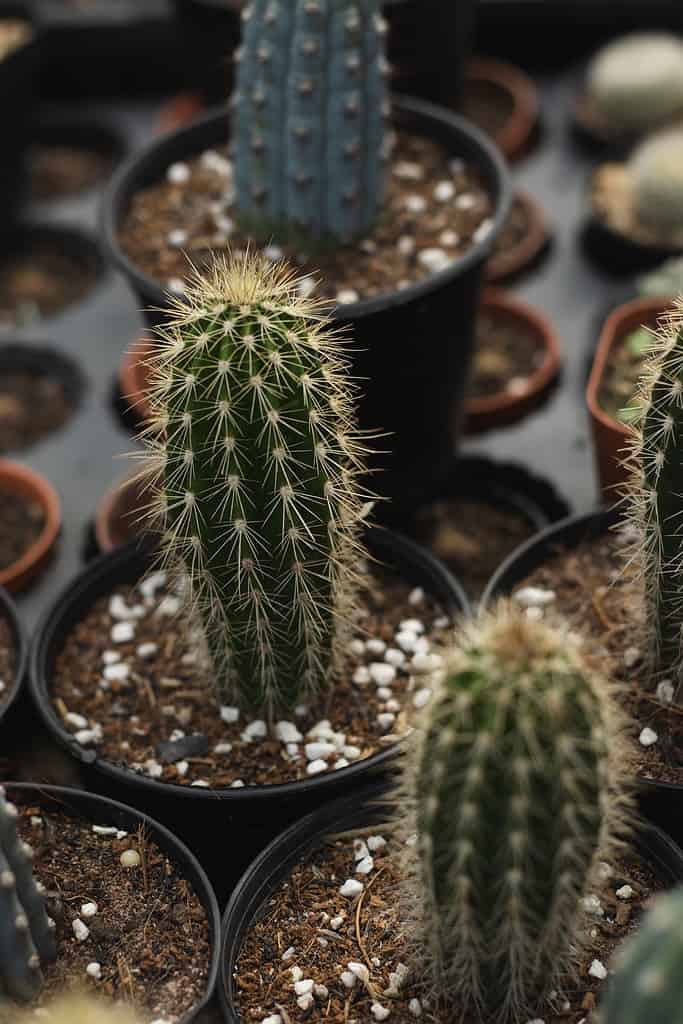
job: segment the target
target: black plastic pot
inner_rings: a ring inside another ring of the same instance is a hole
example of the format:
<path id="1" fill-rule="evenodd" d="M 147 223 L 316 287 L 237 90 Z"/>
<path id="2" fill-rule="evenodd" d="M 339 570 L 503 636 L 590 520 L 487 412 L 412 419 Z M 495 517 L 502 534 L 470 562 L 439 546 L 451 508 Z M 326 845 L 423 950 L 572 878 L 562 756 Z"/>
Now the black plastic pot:
<path id="1" fill-rule="evenodd" d="M 0 587 L 0 618 L 8 624 L 14 648 L 15 660 L 13 679 L 2 679 L 7 688 L 0 696 L 0 730 L 8 723 L 11 711 L 17 701 L 26 674 L 28 659 L 28 645 L 26 635 L 18 617 L 16 606 L 8 593 L 4 588 Z"/>
<path id="2" fill-rule="evenodd" d="M 98 758 L 96 751 L 79 746 L 63 725 L 49 696 L 54 664 L 67 632 L 80 620 L 98 598 L 116 586 L 140 579 L 153 562 L 154 550 L 150 540 L 140 539 L 91 563 L 58 598 L 37 631 L 30 658 L 31 694 L 50 733 L 79 762 L 82 777 L 88 788 L 126 801 L 172 827 L 200 858 L 221 899 L 226 898 L 237 879 L 256 854 L 281 830 L 309 811 L 384 774 L 397 749 L 390 748 L 332 773 L 276 785 L 230 789 L 207 789 L 160 782 Z M 401 577 L 433 594 L 450 613 L 467 612 L 469 606 L 461 588 L 445 568 L 427 552 L 406 538 L 374 527 L 367 534 L 368 547 L 375 557 L 396 569 Z M 235 841 L 216 842 L 220 833 Z"/>
<path id="3" fill-rule="evenodd" d="M 541 565 L 556 555 L 559 550 L 576 548 L 584 541 L 604 534 L 621 520 L 618 506 L 588 515 L 570 517 L 544 530 L 521 546 L 502 564 L 489 583 L 482 598 L 482 606 L 490 605 L 497 597 L 509 594 L 515 586 Z M 638 776 L 637 780 L 640 809 L 643 815 L 673 837 L 676 842 L 683 843 L 683 784 L 660 782 Z"/>
<path id="4" fill-rule="evenodd" d="M 72 146 L 90 151 L 111 161 L 113 170 L 126 154 L 126 145 L 122 137 L 111 124 L 90 117 L 71 114 L 67 116 L 46 114 L 40 116 L 34 134 L 34 142 L 39 145 L 52 146 Z M 85 193 L 77 193 L 73 195 L 56 196 L 54 201 L 68 200 L 76 197 L 81 198 Z M 47 198 L 34 197 L 34 202 L 40 203 L 53 201 Z M 103 188 L 107 179 L 95 183 L 94 188 Z"/>
<path id="5" fill-rule="evenodd" d="M 393 104 L 397 126 L 431 137 L 455 154 L 476 164 L 492 197 L 495 211 L 492 229 L 484 241 L 473 245 L 463 258 L 447 269 L 405 289 L 334 310 L 335 322 L 350 328 L 353 336 L 352 374 L 362 382 L 359 416 L 361 428 L 388 434 L 377 441 L 371 468 L 382 471 L 371 482 L 385 496 L 409 500 L 422 494 L 426 486 L 439 482 L 447 471 L 460 433 L 465 391 L 473 349 L 476 314 L 484 267 L 508 212 L 512 190 L 502 157 L 484 135 L 455 114 L 413 99 L 397 98 Z M 169 300 L 161 284 L 138 270 L 119 246 L 118 231 L 134 194 L 160 178 L 171 163 L 187 159 L 209 147 L 225 145 L 228 140 L 228 113 L 222 108 L 190 126 L 155 142 L 127 162 L 112 180 L 102 210 L 102 236 L 110 258 L 128 278 L 145 309 L 164 309 Z"/>
<path id="6" fill-rule="evenodd" d="M 1 2 L 0 7 L 0 18 L 20 18 L 32 26 L 34 34 L 31 40 L 0 61 L 0 106 L 3 112 L 2 155 L 0 162 L 0 236 L 18 218 L 26 185 L 26 152 L 32 135 L 41 44 L 40 34 L 32 14 L 32 6 L 27 2 Z"/>
<path id="7" fill-rule="evenodd" d="M 269 899 L 298 863 L 310 857 L 322 844 L 326 835 L 379 824 L 383 818 L 382 812 L 372 804 L 382 797 L 381 792 L 370 790 L 354 800 L 342 799 L 330 806 L 315 812 L 295 824 L 271 843 L 251 865 L 237 884 L 224 915 L 219 985 L 219 995 L 228 1024 L 242 1024 L 243 1019 L 235 1007 L 234 972 L 244 938 Z M 683 852 L 658 828 L 647 826 L 636 836 L 636 849 L 657 877 L 667 888 L 683 881 Z"/>
<path id="8" fill-rule="evenodd" d="M 42 342 L 14 341 L 5 342 L 0 334 L 0 380 L 5 373 L 27 372 L 49 377 L 60 382 L 64 389 L 64 393 L 74 413 L 81 399 L 85 383 L 84 375 L 76 362 L 66 355 Z"/>
<path id="9" fill-rule="evenodd" d="M 210 1001 L 218 979 L 221 950 L 220 914 L 215 894 L 202 867 L 190 850 L 169 830 L 151 818 L 132 808 L 98 795 L 72 788 L 24 783 L 3 782 L 9 799 L 18 803 L 25 799 L 44 807 L 48 806 L 70 816 L 86 819 L 98 825 L 113 826 L 131 833 L 142 827 L 151 840 L 165 853 L 180 870 L 184 879 L 189 883 L 206 912 L 210 935 L 211 960 L 205 992 L 199 1003 L 187 1014 L 177 1024 L 194 1024 Z"/>

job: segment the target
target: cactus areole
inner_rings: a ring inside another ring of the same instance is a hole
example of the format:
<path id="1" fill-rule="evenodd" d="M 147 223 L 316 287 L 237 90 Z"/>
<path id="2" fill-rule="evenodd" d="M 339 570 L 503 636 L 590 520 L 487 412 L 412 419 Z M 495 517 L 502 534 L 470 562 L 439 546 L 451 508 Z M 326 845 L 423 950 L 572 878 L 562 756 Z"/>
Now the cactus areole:
<path id="1" fill-rule="evenodd" d="M 378 0 L 251 0 L 243 12 L 243 42 L 237 54 L 238 66 L 233 104 L 236 205 L 243 225 L 256 237 L 324 244 L 343 243 L 372 230 L 384 195 L 385 171 L 391 144 L 384 37 L 387 31 Z"/>

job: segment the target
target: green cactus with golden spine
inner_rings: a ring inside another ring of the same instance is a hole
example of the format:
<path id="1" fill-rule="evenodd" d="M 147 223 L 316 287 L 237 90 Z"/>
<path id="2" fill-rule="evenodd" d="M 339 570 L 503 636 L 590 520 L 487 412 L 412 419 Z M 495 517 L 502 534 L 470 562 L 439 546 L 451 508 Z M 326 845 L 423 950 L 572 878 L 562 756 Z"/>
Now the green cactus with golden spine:
<path id="1" fill-rule="evenodd" d="M 165 561 L 186 580 L 190 597 L 202 624 L 220 693 L 249 709 L 287 710 L 331 682 L 347 637 L 349 609 L 356 594 L 356 567 L 362 551 L 357 538 L 364 507 L 360 484 L 362 444 L 354 420 L 355 389 L 348 376 L 343 343 L 313 300 L 300 298 L 294 277 L 281 265 L 271 265 L 259 257 L 245 256 L 216 263 L 207 277 L 194 277 L 183 299 L 176 300 L 151 365 L 153 381 L 151 392 L 155 414 L 146 438 L 159 459 L 152 486 L 156 496 L 151 521 L 160 521 Z"/>
<path id="2" fill-rule="evenodd" d="M 629 803 L 623 776 L 622 715 L 607 683 L 595 675 L 568 634 L 529 620 L 516 606 L 504 604 L 463 628 L 418 730 L 417 754 L 407 762 L 398 827 L 417 833 L 417 844 L 405 844 L 405 924 L 415 952 L 415 971 L 424 973 L 452 1020 L 508 1024 L 542 1016 L 551 990 L 561 987 L 571 970 L 582 918 L 580 901 L 591 883 L 597 862 L 612 855 L 627 820 Z"/>

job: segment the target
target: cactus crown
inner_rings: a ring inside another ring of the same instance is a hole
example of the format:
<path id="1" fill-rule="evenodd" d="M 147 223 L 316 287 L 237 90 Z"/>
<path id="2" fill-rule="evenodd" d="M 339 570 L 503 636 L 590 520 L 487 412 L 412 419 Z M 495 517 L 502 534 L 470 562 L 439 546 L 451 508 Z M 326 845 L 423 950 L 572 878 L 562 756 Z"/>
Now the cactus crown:
<path id="1" fill-rule="evenodd" d="M 17 809 L 5 799 L 4 790 L 0 786 L 0 1004 L 4 996 L 14 1000 L 27 1001 L 36 995 L 41 985 L 40 962 L 54 958 L 56 954 L 53 924 L 47 916 L 43 898 L 33 877 L 31 865 L 32 850 L 19 837 L 16 825 Z"/>
<path id="2" fill-rule="evenodd" d="M 600 1013 L 600 1024 L 675 1024 L 680 1021 L 683 1002 L 683 887 L 672 892 L 658 896 L 653 906 L 642 919 L 636 932 L 620 949 L 616 958 L 616 970 L 613 974 Z"/>
<path id="3" fill-rule="evenodd" d="M 629 161 L 629 174 L 633 191 L 634 207 L 638 217 L 643 224 L 666 236 L 683 229 L 683 131 L 679 128 L 654 135 L 637 147 Z"/>
<path id="4" fill-rule="evenodd" d="M 404 784 L 409 811 L 407 827 L 417 832 L 418 843 L 405 845 L 406 913 L 418 963 L 426 963 L 436 996 L 458 1020 L 482 1019 L 493 1024 L 527 1021 L 542 1009 L 545 998 L 571 974 L 580 920 L 580 899 L 591 882 L 596 861 L 612 854 L 627 823 L 629 802 L 623 782 L 622 716 L 607 684 L 585 663 L 571 636 L 528 619 L 518 608 L 505 603 L 464 627 L 420 728 L 416 759 L 408 759 Z"/>
<path id="5" fill-rule="evenodd" d="M 175 300 L 157 353 L 151 358 L 153 419 L 145 436 L 155 455 L 151 485 L 155 498 L 150 519 L 161 524 L 161 546 L 168 566 L 180 574 L 203 627 L 216 678 L 222 693 L 244 706 L 272 711 L 289 707 L 329 682 L 337 667 L 357 589 L 355 570 L 362 553 L 357 534 L 365 508 L 359 482 L 363 447 L 353 418 L 355 389 L 348 376 L 342 340 L 322 314 L 320 305 L 299 296 L 295 280 L 285 267 L 248 255 L 218 261 L 206 278 L 196 274 L 190 282 L 185 299 Z"/>
<path id="6" fill-rule="evenodd" d="M 384 52 L 385 23 L 380 14 L 380 0 L 252 0 L 243 10 L 244 26 L 233 104 L 233 140 L 237 210 L 245 227 L 257 235 L 287 240 L 336 244 L 366 233 L 374 224 L 383 196 L 390 137 L 386 127 L 389 111 L 386 84 L 387 68 Z"/>
<path id="7" fill-rule="evenodd" d="M 679 300 L 671 312 L 660 319 L 651 351 L 643 369 L 636 401 L 640 412 L 632 436 L 630 456 L 631 477 L 627 490 L 630 520 L 635 525 L 637 539 L 634 557 L 644 579 L 650 673 L 656 678 L 668 677 L 679 691 L 683 675 L 683 588 L 680 581 L 680 568 L 683 557 L 683 531 L 680 524 L 683 511 L 683 471 L 680 454 L 683 437 L 683 303 Z"/>

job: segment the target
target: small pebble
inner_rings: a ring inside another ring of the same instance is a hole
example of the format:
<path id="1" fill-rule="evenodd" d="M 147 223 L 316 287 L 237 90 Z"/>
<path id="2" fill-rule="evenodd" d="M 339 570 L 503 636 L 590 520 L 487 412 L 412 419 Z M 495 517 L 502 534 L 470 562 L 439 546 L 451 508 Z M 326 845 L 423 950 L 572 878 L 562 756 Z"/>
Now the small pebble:
<path id="1" fill-rule="evenodd" d="M 367 841 L 367 845 L 370 851 L 375 852 L 381 852 L 387 847 L 387 841 L 383 836 L 380 835 L 376 836 L 370 836 Z"/>
<path id="2" fill-rule="evenodd" d="M 669 704 L 673 701 L 675 692 L 674 687 L 670 680 L 662 680 L 658 685 L 656 691 L 656 698 L 662 703 Z"/>
<path id="3" fill-rule="evenodd" d="M 379 1021 L 382 1021 L 386 1019 L 390 1016 L 390 1009 L 377 1002 L 373 1002 L 371 1006 L 371 1012 L 374 1018 Z"/>
<path id="4" fill-rule="evenodd" d="M 73 932 L 78 942 L 83 942 L 89 937 L 90 933 L 88 928 L 80 918 L 77 918 L 72 921 L 72 926 Z"/>
<path id="5" fill-rule="evenodd" d="M 114 624 L 111 629 L 111 638 L 113 643 L 123 643 L 128 642 L 134 638 L 134 626 L 132 622 L 128 621 L 121 621 Z"/>
<path id="6" fill-rule="evenodd" d="M 256 719 L 251 722 L 247 725 L 242 733 L 242 737 L 243 741 L 248 742 L 254 739 L 259 739 L 264 738 L 267 734 L 267 727 L 265 721 Z"/>
<path id="7" fill-rule="evenodd" d="M 414 252 L 416 243 L 413 237 L 409 236 L 402 236 L 397 243 L 397 248 L 399 253 L 404 256 L 409 256 Z"/>
<path id="8" fill-rule="evenodd" d="M 588 971 L 589 975 L 603 981 L 607 977 L 608 973 L 607 969 L 601 961 L 594 959 L 592 962 Z"/>
<path id="9" fill-rule="evenodd" d="M 101 980 L 102 974 L 101 968 L 101 964 L 97 962 L 93 961 L 88 964 L 86 968 L 86 974 L 96 980 Z"/>
<path id="10" fill-rule="evenodd" d="M 369 666 L 368 670 L 371 680 L 378 686 L 388 686 L 396 679 L 396 671 L 395 667 L 385 662 L 374 662 Z"/>
<path id="11" fill-rule="evenodd" d="M 344 971 L 341 975 L 341 980 L 345 987 L 349 988 L 349 989 L 354 987 L 356 983 L 357 979 L 355 975 L 349 971 Z"/>
<path id="12" fill-rule="evenodd" d="M 452 182 L 448 181 L 442 181 L 437 184 L 434 189 L 434 198 L 440 202 L 448 202 L 455 196 L 455 188 Z"/>
<path id="13" fill-rule="evenodd" d="M 445 250 L 437 247 L 428 247 L 419 251 L 418 258 L 418 263 L 424 268 L 433 272 L 437 272 L 442 270 L 451 263 L 451 258 Z"/>
<path id="14" fill-rule="evenodd" d="M 296 995 L 303 995 L 313 991 L 314 981 L 311 979 L 305 979 L 301 980 L 295 980 L 294 989 Z"/>
<path id="15" fill-rule="evenodd" d="M 381 656 L 385 654 L 387 647 L 386 643 L 382 640 L 378 638 L 372 638 L 367 641 L 365 646 L 367 651 L 372 655 Z"/>
<path id="16" fill-rule="evenodd" d="M 656 743 L 658 739 L 658 735 L 652 728 L 646 727 L 640 732 L 639 741 L 642 746 L 648 747 Z"/>
<path id="17" fill-rule="evenodd" d="M 277 738 L 284 743 L 298 743 L 303 740 L 303 736 L 294 724 L 288 721 L 279 721 L 275 727 L 275 733 Z"/>
<path id="18" fill-rule="evenodd" d="M 620 899 L 625 900 L 629 900 L 633 897 L 634 891 L 630 885 L 626 884 L 616 890 L 616 896 Z"/>
<path id="19" fill-rule="evenodd" d="M 347 879 L 339 889 L 339 894 L 347 898 L 354 898 L 362 892 L 363 888 L 363 883 L 355 879 Z"/>
<path id="20" fill-rule="evenodd" d="M 232 744 L 228 742 L 219 742 L 214 746 L 213 751 L 215 755 L 224 756 L 228 754 L 232 751 Z"/>
<path id="21" fill-rule="evenodd" d="M 390 712 L 385 712 L 377 715 L 377 721 L 381 728 L 386 731 L 393 726 L 396 717 L 394 713 Z"/>
<path id="22" fill-rule="evenodd" d="M 167 241 L 168 245 L 173 248 L 182 248 L 186 245 L 188 238 L 187 233 L 181 229 L 174 229 L 167 234 Z"/>
<path id="23" fill-rule="evenodd" d="M 229 706 L 220 706 L 220 716 L 222 721 L 228 724 L 231 724 L 237 722 L 240 716 L 240 712 L 238 708 Z"/>
<path id="24" fill-rule="evenodd" d="M 634 646 L 629 646 L 624 651 L 623 656 L 623 660 L 625 667 L 630 668 L 634 666 L 641 658 L 641 652 L 639 648 Z"/>
<path id="25" fill-rule="evenodd" d="M 90 918 L 95 916 L 98 911 L 98 907 L 97 903 L 93 902 L 88 902 L 81 905 L 80 912 L 81 916 L 86 918 Z"/>
<path id="26" fill-rule="evenodd" d="M 492 220 L 488 218 L 481 222 L 473 233 L 472 237 L 474 242 L 477 243 L 483 242 L 490 234 L 492 229 Z"/>
<path id="27" fill-rule="evenodd" d="M 514 594 L 515 600 L 524 607 L 542 607 L 554 602 L 556 596 L 554 591 L 538 587 L 528 586 L 517 590 Z"/>
<path id="28" fill-rule="evenodd" d="M 420 1001 L 416 998 L 412 998 L 408 1005 L 409 1012 L 416 1017 L 420 1017 L 422 1013 L 422 1007 Z"/>
<path id="29" fill-rule="evenodd" d="M 184 293 L 185 287 L 184 281 L 180 278 L 169 278 L 166 283 L 167 290 L 172 294 L 181 295 Z"/>
<path id="30" fill-rule="evenodd" d="M 370 874 L 374 866 L 374 862 L 372 856 L 368 856 L 361 859 L 356 866 L 356 874 L 366 875 Z"/>
<path id="31" fill-rule="evenodd" d="M 357 303 L 360 298 L 358 292 L 353 289 L 348 288 L 339 290 L 336 295 L 336 302 L 343 305 Z"/>
<path id="32" fill-rule="evenodd" d="M 413 705 L 419 709 L 425 707 L 431 698 L 432 694 L 432 690 L 428 688 L 422 688 L 413 695 Z"/>
<path id="33" fill-rule="evenodd" d="M 147 642 L 139 645 L 136 649 L 136 655 L 141 658 L 146 659 L 150 658 L 158 651 L 158 645 L 152 642 Z"/>
<path id="34" fill-rule="evenodd" d="M 282 1024 L 282 1018 L 280 1014 L 272 1014 L 262 1019 L 261 1024 Z"/>
<path id="35" fill-rule="evenodd" d="M 327 742 L 317 741 L 315 742 L 307 743 L 304 748 L 307 760 L 311 761 L 315 761 L 327 758 L 335 752 L 335 748 L 334 744 Z"/>
<path id="36" fill-rule="evenodd" d="M 141 857 L 137 850 L 129 849 L 122 852 L 119 859 L 122 866 L 126 868 L 131 868 L 138 867 L 141 862 Z"/>
<path id="37" fill-rule="evenodd" d="M 409 212 L 418 214 L 424 212 L 427 207 L 427 203 L 424 197 L 416 194 L 414 195 L 407 196 L 404 203 L 405 207 Z"/>
<path id="38" fill-rule="evenodd" d="M 88 725 L 88 719 L 81 715 L 73 712 L 68 712 L 65 716 L 65 722 L 77 729 L 85 729 Z"/>
<path id="39" fill-rule="evenodd" d="M 451 248 L 456 247 L 460 241 L 460 237 L 454 230 L 447 229 L 442 232 L 439 237 L 439 241 L 441 245 Z"/>
<path id="40" fill-rule="evenodd" d="M 421 165 L 415 162 L 403 160 L 395 163 L 392 169 L 394 176 L 402 180 L 410 180 L 414 181 L 421 180 L 424 175 L 423 169 Z"/>
<path id="41" fill-rule="evenodd" d="M 405 663 L 406 657 L 404 652 L 395 648 L 388 648 L 384 654 L 384 660 L 389 664 L 396 668 L 402 667 Z"/>
<path id="42" fill-rule="evenodd" d="M 281 960 L 287 961 L 293 958 L 295 954 L 295 949 L 292 945 L 286 949 L 282 955 Z"/>
<path id="43" fill-rule="evenodd" d="M 304 1011 L 308 1010 L 312 1006 L 314 1001 L 314 997 L 312 993 L 308 993 L 297 998 L 297 1005 Z"/>
<path id="44" fill-rule="evenodd" d="M 348 970 L 364 984 L 368 984 L 370 976 L 368 968 L 365 964 L 358 962 L 348 962 L 347 965 Z"/>
<path id="45" fill-rule="evenodd" d="M 311 776 L 319 774 L 328 768 L 327 762 L 321 759 L 317 759 L 310 762 L 307 766 L 307 775 Z"/>
<path id="46" fill-rule="evenodd" d="M 180 162 L 176 162 L 167 168 L 167 180 L 173 184 L 184 184 L 190 179 L 190 170 L 187 164 Z"/>
<path id="47" fill-rule="evenodd" d="M 359 666 L 354 672 L 352 679 L 354 683 L 359 686 L 364 686 L 369 684 L 371 680 L 371 676 L 366 666 Z"/>

